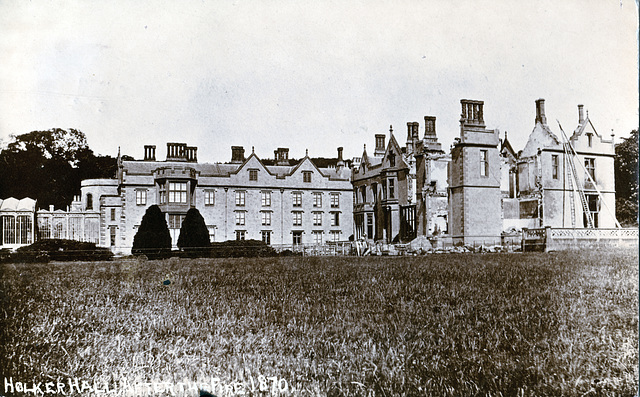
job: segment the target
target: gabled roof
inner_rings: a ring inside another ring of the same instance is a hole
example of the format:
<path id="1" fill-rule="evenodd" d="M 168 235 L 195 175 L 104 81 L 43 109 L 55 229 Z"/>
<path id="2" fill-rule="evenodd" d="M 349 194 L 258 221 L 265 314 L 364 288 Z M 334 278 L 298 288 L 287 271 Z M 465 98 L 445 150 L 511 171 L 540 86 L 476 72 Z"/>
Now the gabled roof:
<path id="1" fill-rule="evenodd" d="M 512 146 L 508 140 L 506 132 L 505 131 L 505 136 L 504 140 L 501 140 L 501 144 L 500 153 L 508 153 L 513 159 L 517 159 L 517 155 Z"/>
<path id="2" fill-rule="evenodd" d="M 387 159 L 390 151 L 392 148 L 396 156 L 396 165 L 392 168 L 409 168 L 409 166 L 404 160 L 402 153 L 402 148 L 398 143 L 393 133 L 390 133 L 390 137 L 384 156 L 382 160 L 383 165 L 388 163 Z"/>
<path id="3" fill-rule="evenodd" d="M 602 138 L 593 125 L 588 116 L 583 120 L 583 122 L 578 124 L 571 137 L 571 141 L 572 140 L 576 139 L 583 134 L 586 128 L 586 127 L 590 125 L 592 129 L 596 136 Z"/>
<path id="4" fill-rule="evenodd" d="M 539 149 L 558 147 L 562 144 L 556 135 L 552 132 L 547 124 L 537 121 L 535 126 L 531 133 L 525 146 L 521 153 L 521 157 L 530 157 L 536 155 Z"/>

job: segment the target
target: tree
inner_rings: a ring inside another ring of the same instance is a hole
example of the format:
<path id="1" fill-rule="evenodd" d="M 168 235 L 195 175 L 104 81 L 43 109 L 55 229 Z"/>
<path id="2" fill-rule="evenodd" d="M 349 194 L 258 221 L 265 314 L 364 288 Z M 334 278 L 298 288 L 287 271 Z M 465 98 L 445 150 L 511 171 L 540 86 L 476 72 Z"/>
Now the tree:
<path id="1" fill-rule="evenodd" d="M 188 211 L 182 223 L 177 244 L 179 248 L 195 256 L 199 256 L 206 253 L 208 254 L 210 245 L 208 229 L 202 216 L 196 208 L 191 208 Z"/>
<path id="2" fill-rule="evenodd" d="M 622 142 L 615 147 L 615 158 L 614 162 L 615 176 L 616 200 L 616 216 L 619 222 L 629 226 L 638 224 L 638 157 L 639 153 L 638 146 L 638 130 L 634 130 L 628 138 L 624 138 Z"/>
<path id="3" fill-rule="evenodd" d="M 36 199 L 40 207 L 51 205 L 58 208 L 66 208 L 80 191 L 81 181 L 85 179 L 100 178 L 114 178 L 117 168 L 116 159 L 106 156 L 95 156 L 87 144 L 85 135 L 76 129 L 65 130 L 57 128 L 46 131 L 36 131 L 11 137 L 12 141 L 0 152 L 0 169 L 10 171 L 0 173 L 0 188 L 3 198 L 12 196 L 18 198 L 30 197 Z"/>
<path id="4" fill-rule="evenodd" d="M 157 205 L 152 205 L 146 211 L 143 217 L 139 228 L 134 238 L 132 250 L 132 255 L 145 255 L 150 258 L 161 258 L 169 255 L 171 251 L 171 236 L 163 213 Z"/>

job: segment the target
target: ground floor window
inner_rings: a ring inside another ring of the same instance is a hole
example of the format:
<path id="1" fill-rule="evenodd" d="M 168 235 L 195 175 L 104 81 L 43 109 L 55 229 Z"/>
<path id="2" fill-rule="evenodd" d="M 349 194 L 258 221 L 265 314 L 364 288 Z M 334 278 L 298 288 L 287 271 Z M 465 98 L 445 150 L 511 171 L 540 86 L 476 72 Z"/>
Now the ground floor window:
<path id="1" fill-rule="evenodd" d="M 340 239 L 340 231 L 330 231 L 330 237 L 331 241 L 339 241 Z"/>
<path id="2" fill-rule="evenodd" d="M 317 245 L 323 244 L 322 243 L 323 231 L 314 231 L 313 233 L 312 231 L 313 243 Z"/>
<path id="3" fill-rule="evenodd" d="M 208 225 L 207 228 L 208 229 L 210 242 L 215 242 L 215 232 L 216 226 L 214 226 Z"/>
<path id="4" fill-rule="evenodd" d="M 298 245 L 302 244 L 302 231 L 294 231 L 293 233 L 292 231 L 293 239 L 293 243 L 294 245 Z"/>
<path id="5" fill-rule="evenodd" d="M 262 241 L 267 244 L 270 245 L 271 243 L 270 241 L 271 231 L 262 231 L 261 234 Z"/>
<path id="6" fill-rule="evenodd" d="M 110 226 L 110 246 L 113 247 L 116 245 L 116 226 Z"/>
<path id="7" fill-rule="evenodd" d="M 235 232 L 236 236 L 236 240 L 240 241 L 244 241 L 245 239 L 246 231 L 237 231 Z"/>

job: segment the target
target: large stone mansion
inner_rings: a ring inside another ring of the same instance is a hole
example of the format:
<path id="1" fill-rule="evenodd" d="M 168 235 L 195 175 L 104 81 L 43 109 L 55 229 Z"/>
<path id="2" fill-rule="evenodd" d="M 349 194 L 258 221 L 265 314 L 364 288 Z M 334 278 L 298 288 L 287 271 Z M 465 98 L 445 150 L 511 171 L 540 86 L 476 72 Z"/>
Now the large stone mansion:
<path id="1" fill-rule="evenodd" d="M 376 134 L 373 153 L 364 149 L 361 157 L 345 160 L 340 147 L 336 158 L 310 158 L 307 152 L 301 160 L 290 160 L 286 147 L 275 150 L 273 159 L 260 159 L 253 150 L 247 157 L 243 147 L 232 146 L 230 162 L 204 163 L 197 160 L 197 148 L 181 143 L 167 143 L 165 160 L 156 159 L 156 146 L 146 145 L 142 160 L 124 160 L 119 155 L 116 179 L 83 180 L 80 194 L 66 211 L 58 209 L 36 210 L 34 200 L 0 199 L 0 248 L 13 248 L 33 242 L 37 238 L 67 238 L 94 242 L 115 252 L 130 253 L 134 235 L 147 208 L 156 203 L 164 213 L 175 246 L 181 224 L 188 209 L 197 208 L 205 219 L 212 241 L 256 239 L 275 246 L 320 245 L 335 241 L 408 242 L 419 236 L 450 239 L 454 243 L 498 243 L 504 232 L 546 226 L 558 228 L 615 228 L 614 151 L 613 137 L 607 139 L 597 131 L 582 106 L 578 104 L 578 122 L 570 137 L 555 131 L 547 123 L 544 99 L 535 102 L 535 123 L 524 149 L 518 152 L 513 149 L 505 134 L 501 140 L 499 130 L 486 129 L 484 102 L 464 99 L 461 103 L 460 134 L 446 154 L 436 135 L 436 116 L 425 116 L 422 138 L 418 121 L 407 122 L 406 142 L 401 146 L 391 126 L 388 134 Z"/>

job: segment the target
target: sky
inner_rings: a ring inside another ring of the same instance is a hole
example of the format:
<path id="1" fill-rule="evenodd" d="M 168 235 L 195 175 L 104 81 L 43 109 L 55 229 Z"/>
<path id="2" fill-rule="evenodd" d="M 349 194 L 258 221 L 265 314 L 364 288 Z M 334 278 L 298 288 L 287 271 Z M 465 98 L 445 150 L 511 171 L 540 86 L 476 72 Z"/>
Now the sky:
<path id="1" fill-rule="evenodd" d="M 98 154 L 115 156 L 119 150 L 141 160 L 145 145 L 157 145 L 157 159 L 165 159 L 167 142 L 183 142 L 198 147 L 199 162 L 225 162 L 231 159 L 231 146 L 244 146 L 247 154 L 254 148 L 259 158 L 272 158 L 276 147 L 289 147 L 291 158 L 302 158 L 308 148 L 310 157 L 336 157 L 336 147 L 343 146 L 345 159 L 362 155 L 364 144 L 373 151 L 375 134 L 388 133 L 390 124 L 400 144 L 406 142 L 407 122 L 419 121 L 422 137 L 425 115 L 437 116 L 436 131 L 445 150 L 459 134 L 460 99 L 483 100 L 486 127 L 506 132 L 515 151 L 523 148 L 535 122 L 535 99 L 545 98 L 547 118 L 553 131 L 559 133 L 557 119 L 568 133 L 578 125 L 577 105 L 583 103 L 596 130 L 608 139 L 613 131 L 617 141 L 638 127 L 638 14 L 636 2 L 625 0 L 543 0 L 539 1 L 479 0 L 261 1 L 155 1 L 0 0 L 0 145 L 9 143 L 12 135 L 54 128 L 74 128 L 85 132 L 89 146 Z"/>

